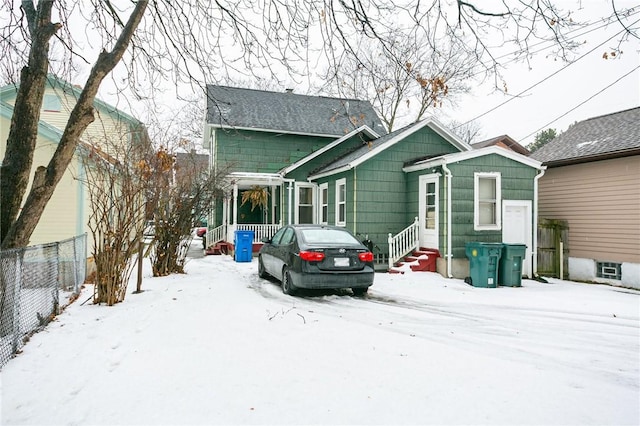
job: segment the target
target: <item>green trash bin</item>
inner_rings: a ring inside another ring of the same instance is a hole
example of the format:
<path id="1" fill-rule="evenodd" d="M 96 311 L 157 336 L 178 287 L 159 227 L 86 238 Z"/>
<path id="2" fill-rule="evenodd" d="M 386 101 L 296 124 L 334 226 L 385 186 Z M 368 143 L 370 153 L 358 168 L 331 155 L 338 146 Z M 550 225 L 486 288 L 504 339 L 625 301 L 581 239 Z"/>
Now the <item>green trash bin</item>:
<path id="1" fill-rule="evenodd" d="M 499 265 L 499 284 L 505 286 L 520 287 L 522 280 L 522 266 L 525 258 L 527 245 L 523 244 L 503 244 L 502 252 Z"/>
<path id="2" fill-rule="evenodd" d="M 470 261 L 470 275 L 468 283 L 476 287 L 489 287 L 493 288 L 498 286 L 498 277 L 499 273 L 498 268 L 499 260 L 501 256 L 502 247 L 502 243 L 471 242 L 466 244 L 466 255 Z"/>

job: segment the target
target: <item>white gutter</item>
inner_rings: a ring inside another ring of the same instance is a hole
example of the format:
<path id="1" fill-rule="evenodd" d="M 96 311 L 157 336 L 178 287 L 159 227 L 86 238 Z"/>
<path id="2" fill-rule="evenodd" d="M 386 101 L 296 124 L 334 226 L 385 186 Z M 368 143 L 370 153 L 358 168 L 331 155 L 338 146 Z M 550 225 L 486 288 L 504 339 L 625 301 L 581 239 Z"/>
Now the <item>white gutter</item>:
<path id="1" fill-rule="evenodd" d="M 442 168 L 445 173 L 446 177 L 447 190 L 446 193 L 447 198 L 446 203 L 447 225 L 447 244 L 445 257 L 447 258 L 447 278 L 453 278 L 452 273 L 452 252 L 451 248 L 452 240 L 452 233 L 451 229 L 452 223 L 452 206 L 451 202 L 452 180 L 452 173 L 447 167 L 446 161 L 442 161 Z"/>
<path id="2" fill-rule="evenodd" d="M 537 277 L 537 254 L 538 242 L 537 238 L 538 220 L 538 210 L 539 208 L 538 203 L 539 183 L 539 179 L 543 177 L 545 173 L 546 167 L 545 165 L 540 169 L 540 173 L 537 174 L 534 179 L 534 193 L 533 224 L 532 239 L 533 243 L 532 254 L 533 257 L 532 262 L 532 278 Z"/>
<path id="3" fill-rule="evenodd" d="M 353 173 L 354 179 L 353 186 L 354 184 L 353 193 L 353 216 L 354 214 L 353 221 L 353 233 L 357 235 L 357 174 L 356 169 L 354 166 Z"/>

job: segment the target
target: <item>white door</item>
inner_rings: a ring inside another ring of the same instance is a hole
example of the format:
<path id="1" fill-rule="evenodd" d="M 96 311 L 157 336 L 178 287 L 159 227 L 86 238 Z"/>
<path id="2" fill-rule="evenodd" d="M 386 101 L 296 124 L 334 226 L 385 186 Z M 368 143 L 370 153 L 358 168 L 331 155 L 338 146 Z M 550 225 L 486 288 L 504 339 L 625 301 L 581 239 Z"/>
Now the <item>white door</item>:
<path id="1" fill-rule="evenodd" d="M 530 200 L 504 200 L 502 216 L 503 220 L 502 241 L 505 243 L 524 244 L 527 246 L 525 258 L 522 264 L 522 270 L 523 276 L 532 277 L 532 234 L 531 230 L 532 226 L 532 204 Z"/>
<path id="2" fill-rule="evenodd" d="M 438 249 L 439 215 L 439 175 L 435 174 L 425 175 L 419 177 L 419 205 L 420 247 Z"/>

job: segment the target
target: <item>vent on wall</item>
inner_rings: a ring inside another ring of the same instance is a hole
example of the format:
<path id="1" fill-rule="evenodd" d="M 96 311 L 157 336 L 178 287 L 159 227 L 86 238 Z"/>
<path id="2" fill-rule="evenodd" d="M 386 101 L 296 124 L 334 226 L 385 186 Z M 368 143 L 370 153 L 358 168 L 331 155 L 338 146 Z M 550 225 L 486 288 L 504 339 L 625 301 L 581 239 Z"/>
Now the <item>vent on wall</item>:
<path id="1" fill-rule="evenodd" d="M 621 280 L 621 263 L 605 262 L 597 262 L 597 277 L 604 278 L 608 279 Z"/>

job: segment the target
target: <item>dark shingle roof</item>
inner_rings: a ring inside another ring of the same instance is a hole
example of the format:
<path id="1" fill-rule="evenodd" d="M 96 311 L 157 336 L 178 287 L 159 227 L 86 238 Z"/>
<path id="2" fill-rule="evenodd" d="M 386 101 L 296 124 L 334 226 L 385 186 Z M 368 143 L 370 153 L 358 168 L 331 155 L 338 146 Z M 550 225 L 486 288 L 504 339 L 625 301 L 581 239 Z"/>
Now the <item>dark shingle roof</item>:
<path id="1" fill-rule="evenodd" d="M 538 150 L 531 154 L 531 157 L 544 163 L 552 163 L 582 161 L 618 154 L 623 155 L 627 152 L 640 149 L 640 107 L 592 118 L 577 123 Z"/>
<path id="2" fill-rule="evenodd" d="M 378 134 L 385 134 L 386 130 L 369 102 L 355 99 L 344 99 L 303 95 L 287 92 L 273 92 L 213 85 L 207 85 L 207 123 L 216 126 L 310 135 L 341 136 L 361 126 L 365 125 Z"/>

